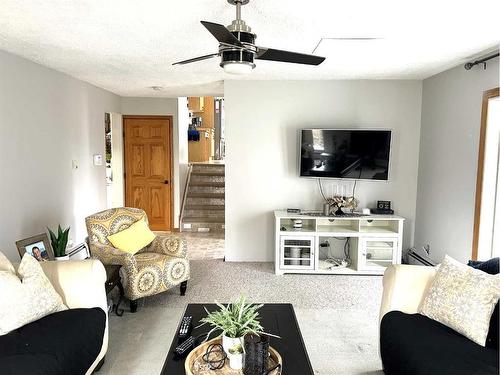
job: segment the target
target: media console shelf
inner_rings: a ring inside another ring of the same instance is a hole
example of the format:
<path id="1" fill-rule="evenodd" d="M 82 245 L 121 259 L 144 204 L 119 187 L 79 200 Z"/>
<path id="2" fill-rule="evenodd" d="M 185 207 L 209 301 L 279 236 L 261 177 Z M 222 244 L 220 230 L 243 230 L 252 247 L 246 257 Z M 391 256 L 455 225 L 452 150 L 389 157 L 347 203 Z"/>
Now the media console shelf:
<path id="1" fill-rule="evenodd" d="M 403 227 L 404 218 L 393 215 L 341 216 L 322 216 L 318 213 L 300 214 L 291 214 L 284 211 L 275 211 L 275 230 L 276 238 L 275 261 L 275 273 L 279 275 L 286 273 L 350 274 L 373 275 L 381 275 L 389 264 L 401 264 L 402 249 Z M 331 258 L 344 258 L 344 252 L 349 248 L 349 257 L 352 263 L 347 267 L 334 267 Z M 302 229 L 294 229 L 294 220 L 302 220 Z"/>

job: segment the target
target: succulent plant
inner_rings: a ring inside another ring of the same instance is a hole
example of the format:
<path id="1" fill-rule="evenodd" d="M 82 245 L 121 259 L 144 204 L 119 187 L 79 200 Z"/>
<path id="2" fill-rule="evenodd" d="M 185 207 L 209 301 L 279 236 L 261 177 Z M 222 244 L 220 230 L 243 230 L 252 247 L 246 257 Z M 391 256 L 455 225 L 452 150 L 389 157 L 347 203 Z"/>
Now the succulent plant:
<path id="1" fill-rule="evenodd" d="M 56 237 L 55 233 L 49 228 L 47 228 L 50 234 L 51 244 L 55 257 L 61 257 L 66 255 L 66 249 L 68 241 L 68 237 L 70 229 L 70 227 L 64 230 L 58 224 L 58 233 Z"/>
<path id="2" fill-rule="evenodd" d="M 210 312 L 205 308 L 207 315 L 206 317 L 200 320 L 202 326 L 206 324 L 210 325 L 212 328 L 207 337 L 214 331 L 222 331 L 222 334 L 231 338 L 240 338 L 247 334 L 252 333 L 256 334 L 263 333 L 263 328 L 260 324 L 258 310 L 263 306 L 250 303 L 248 303 L 245 297 L 241 296 L 235 301 L 225 306 L 216 302 L 216 303 L 220 310 Z"/>

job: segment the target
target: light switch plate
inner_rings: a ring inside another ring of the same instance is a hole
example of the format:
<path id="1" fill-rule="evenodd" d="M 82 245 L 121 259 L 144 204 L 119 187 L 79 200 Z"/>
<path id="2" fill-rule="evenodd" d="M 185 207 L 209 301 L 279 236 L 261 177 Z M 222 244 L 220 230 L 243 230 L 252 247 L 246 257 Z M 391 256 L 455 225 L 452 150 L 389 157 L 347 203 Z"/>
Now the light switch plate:
<path id="1" fill-rule="evenodd" d="M 99 166 L 103 165 L 102 155 L 100 154 L 94 154 L 93 157 L 93 162 L 94 166 Z"/>

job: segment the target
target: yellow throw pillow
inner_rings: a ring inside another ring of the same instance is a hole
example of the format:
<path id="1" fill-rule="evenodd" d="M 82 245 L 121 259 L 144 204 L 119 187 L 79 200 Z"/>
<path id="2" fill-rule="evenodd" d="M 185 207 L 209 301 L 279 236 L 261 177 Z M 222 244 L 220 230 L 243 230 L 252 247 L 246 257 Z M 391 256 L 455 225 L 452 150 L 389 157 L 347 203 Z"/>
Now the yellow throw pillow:
<path id="1" fill-rule="evenodd" d="M 156 236 L 149 228 L 144 219 L 142 219 L 133 224 L 128 228 L 107 237 L 114 247 L 118 249 L 133 255 L 143 248 L 150 244 L 154 240 Z"/>

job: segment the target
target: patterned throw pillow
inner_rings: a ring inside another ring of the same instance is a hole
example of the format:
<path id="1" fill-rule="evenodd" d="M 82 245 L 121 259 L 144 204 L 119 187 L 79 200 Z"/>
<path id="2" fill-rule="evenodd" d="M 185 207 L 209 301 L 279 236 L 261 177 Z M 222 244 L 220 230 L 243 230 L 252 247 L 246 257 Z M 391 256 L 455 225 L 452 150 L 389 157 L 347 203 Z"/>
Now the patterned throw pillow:
<path id="1" fill-rule="evenodd" d="M 462 264 L 447 255 L 439 268 L 433 281 L 420 307 L 419 312 L 455 330 L 481 346 L 485 346 L 491 316 L 500 296 L 500 275 L 490 275 Z"/>
<path id="2" fill-rule="evenodd" d="M 496 349 L 498 352 L 499 346 L 499 325 L 500 321 L 499 306 L 498 302 L 495 307 L 494 311 L 490 320 L 490 325 L 488 334 L 485 346 L 491 348 Z M 496 257 L 486 261 L 475 261 L 471 260 L 468 262 L 468 266 L 475 268 L 492 275 L 500 274 L 500 258 Z"/>
<path id="3" fill-rule="evenodd" d="M 45 275 L 39 263 L 32 256 L 27 253 L 23 256 L 21 263 L 16 274 L 13 267 L 5 267 L 7 260 L 4 255 L 0 253 L 0 259 L 3 266 L 0 270 L 0 335 L 4 335 L 11 331 L 50 314 L 67 309 L 58 293 L 55 290 L 49 280 Z"/>

